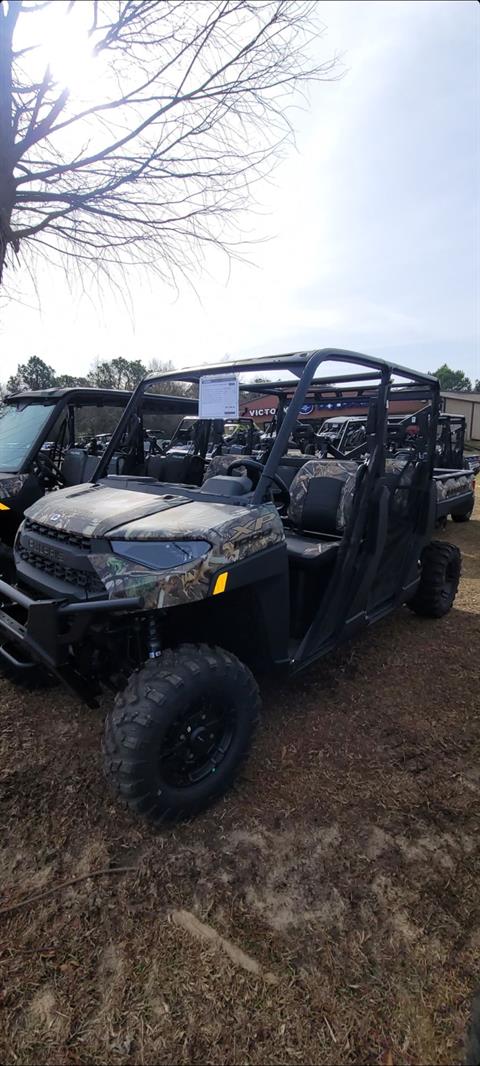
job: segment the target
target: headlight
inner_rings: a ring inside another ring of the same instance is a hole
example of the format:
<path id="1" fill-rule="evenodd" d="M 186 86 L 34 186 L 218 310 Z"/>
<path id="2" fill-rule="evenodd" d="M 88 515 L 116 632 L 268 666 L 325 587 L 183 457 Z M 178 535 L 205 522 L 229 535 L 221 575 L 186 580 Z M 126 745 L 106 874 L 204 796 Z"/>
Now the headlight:
<path id="1" fill-rule="evenodd" d="M 209 542 L 199 540 L 195 541 L 164 542 L 158 541 L 134 541 L 123 540 L 119 541 L 111 541 L 111 546 L 114 553 L 146 567 L 156 570 L 171 569 L 200 558 L 207 554 L 211 546 Z"/>

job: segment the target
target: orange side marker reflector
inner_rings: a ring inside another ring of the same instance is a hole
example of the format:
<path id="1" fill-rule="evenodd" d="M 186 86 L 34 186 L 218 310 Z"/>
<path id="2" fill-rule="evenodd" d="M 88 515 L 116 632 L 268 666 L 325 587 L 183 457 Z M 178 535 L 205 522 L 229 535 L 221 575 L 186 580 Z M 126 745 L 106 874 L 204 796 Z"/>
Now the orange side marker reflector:
<path id="1" fill-rule="evenodd" d="M 219 574 L 216 580 L 213 590 L 213 596 L 224 592 L 226 588 L 228 577 L 228 572 L 224 572 Z"/>
<path id="2" fill-rule="evenodd" d="M 6 505 L 2 503 L 0 503 L 0 510 L 10 510 L 10 508 Z"/>

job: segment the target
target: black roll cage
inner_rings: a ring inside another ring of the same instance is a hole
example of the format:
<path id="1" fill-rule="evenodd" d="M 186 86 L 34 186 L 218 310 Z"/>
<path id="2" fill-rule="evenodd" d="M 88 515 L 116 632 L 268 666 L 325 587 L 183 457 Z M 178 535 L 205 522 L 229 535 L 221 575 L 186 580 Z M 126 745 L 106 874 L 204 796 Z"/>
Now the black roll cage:
<path id="1" fill-rule="evenodd" d="M 142 421 L 139 417 L 147 390 L 166 381 L 182 381 L 198 385 L 200 378 L 206 376 L 272 371 L 286 371 L 295 375 L 298 381 L 240 382 L 240 392 L 284 395 L 286 391 L 294 391 L 278 427 L 274 443 L 250 500 L 254 506 L 263 502 L 267 497 L 271 483 L 288 445 L 289 439 L 307 398 L 334 391 L 349 384 L 352 392 L 365 389 L 371 400 L 367 420 L 367 450 L 372 454 L 375 444 L 381 443 L 384 456 L 386 435 L 388 398 L 422 400 L 429 402 L 431 418 L 426 457 L 430 477 L 434 467 L 436 428 L 440 406 L 440 387 L 437 378 L 394 363 L 353 351 L 333 348 L 325 348 L 304 352 L 237 360 L 205 367 L 191 367 L 148 376 L 136 387 L 98 464 L 92 478 L 93 483 L 106 476 L 108 465 L 131 420 Z M 321 364 L 329 361 L 350 364 L 366 368 L 367 372 L 335 375 L 315 380 L 316 373 Z M 392 374 L 404 379 L 403 383 L 392 380 Z M 377 449 L 375 467 L 381 460 Z M 378 382 L 375 390 L 372 380 Z"/>

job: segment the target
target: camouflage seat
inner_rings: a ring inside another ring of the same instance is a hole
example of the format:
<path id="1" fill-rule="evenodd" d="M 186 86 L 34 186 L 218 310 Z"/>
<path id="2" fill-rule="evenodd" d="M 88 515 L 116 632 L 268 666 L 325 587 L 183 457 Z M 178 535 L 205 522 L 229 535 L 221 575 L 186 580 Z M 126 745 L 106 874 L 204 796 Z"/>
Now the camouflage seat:
<path id="1" fill-rule="evenodd" d="M 312 459 L 307 461 L 297 472 L 290 486 L 290 501 L 288 516 L 292 526 L 303 530 L 341 536 L 351 512 L 353 497 L 359 465 L 358 462 L 345 460 Z"/>
<path id="2" fill-rule="evenodd" d="M 216 456 L 209 461 L 206 465 L 203 477 L 203 482 L 210 478 L 220 475 L 226 475 L 229 467 L 234 462 L 239 461 L 243 456 L 231 453 Z M 246 469 L 239 466 L 237 469 L 239 475 L 246 472 Z"/>
<path id="3" fill-rule="evenodd" d="M 293 528 L 286 535 L 287 550 L 290 564 L 301 571 L 320 568 L 331 563 L 335 557 L 346 522 L 351 512 L 358 467 L 355 461 L 345 461 L 314 459 L 306 461 L 295 475 L 290 487 L 290 501 L 288 517 Z"/>

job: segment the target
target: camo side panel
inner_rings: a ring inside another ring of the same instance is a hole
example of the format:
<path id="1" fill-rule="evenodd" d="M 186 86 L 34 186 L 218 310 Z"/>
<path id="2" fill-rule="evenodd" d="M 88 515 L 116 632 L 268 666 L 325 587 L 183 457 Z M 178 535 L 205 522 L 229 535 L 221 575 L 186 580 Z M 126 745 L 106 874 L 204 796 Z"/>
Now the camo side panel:
<path id="1" fill-rule="evenodd" d="M 293 524 L 301 526 L 303 506 L 310 478 L 329 477 L 340 478 L 346 485 L 342 492 L 337 517 L 337 525 L 342 530 L 350 512 L 358 467 L 358 463 L 352 460 L 331 460 L 313 459 L 306 462 L 295 475 L 290 487 L 290 494 L 289 517 Z"/>
<path id="2" fill-rule="evenodd" d="M 472 491 L 473 480 L 471 475 L 463 474 L 462 475 L 435 482 L 437 494 L 437 499 L 442 501 L 456 495 Z"/>
<path id="3" fill-rule="evenodd" d="M 90 561 L 112 599 L 141 595 L 147 608 L 167 608 L 197 601 L 207 597 L 213 575 L 221 569 L 270 547 L 285 542 L 283 526 L 275 507 L 271 503 L 252 510 L 244 508 L 238 515 L 213 528 L 200 529 L 197 525 L 189 534 L 187 528 L 182 533 L 182 539 L 200 539 L 209 541 L 213 548 L 204 558 L 194 560 L 174 569 L 162 573 L 153 571 L 132 561 L 110 554 L 91 554 Z"/>
<path id="4" fill-rule="evenodd" d="M 204 482 L 207 478 L 219 475 L 226 475 L 229 467 L 232 463 L 239 460 L 243 457 L 238 454 L 224 454 L 213 457 L 205 468 L 203 479 Z M 237 468 L 240 474 L 246 473 L 246 469 Z"/>
<path id="5" fill-rule="evenodd" d="M 14 497 L 20 493 L 29 475 L 27 474 L 17 474 L 10 477 L 0 478 L 0 498 L 3 499 Z"/>

